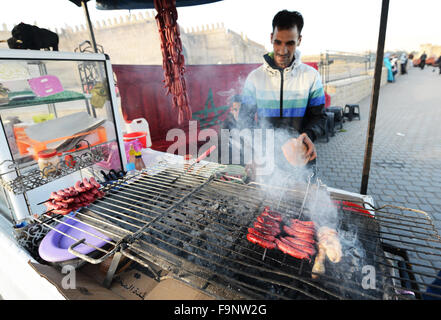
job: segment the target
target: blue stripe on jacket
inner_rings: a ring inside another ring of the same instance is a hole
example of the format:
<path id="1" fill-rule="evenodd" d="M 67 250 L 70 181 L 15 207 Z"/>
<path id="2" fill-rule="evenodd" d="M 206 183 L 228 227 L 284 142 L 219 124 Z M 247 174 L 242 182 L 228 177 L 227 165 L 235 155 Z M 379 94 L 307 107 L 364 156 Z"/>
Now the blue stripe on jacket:
<path id="1" fill-rule="evenodd" d="M 315 98 L 310 99 L 308 103 L 308 106 L 318 106 L 324 104 L 325 104 L 325 96 L 323 95 Z"/>
<path id="2" fill-rule="evenodd" d="M 283 117 L 303 117 L 306 109 L 305 107 L 301 108 L 295 108 L 283 109 Z M 259 108 L 258 108 L 257 112 L 259 117 L 280 117 L 280 109 Z"/>

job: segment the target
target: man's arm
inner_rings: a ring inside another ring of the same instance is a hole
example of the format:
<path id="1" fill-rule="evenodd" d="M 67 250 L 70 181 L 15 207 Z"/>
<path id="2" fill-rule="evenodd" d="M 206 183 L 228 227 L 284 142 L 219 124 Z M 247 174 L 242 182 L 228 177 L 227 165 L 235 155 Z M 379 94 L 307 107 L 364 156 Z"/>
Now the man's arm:
<path id="1" fill-rule="evenodd" d="M 302 128 L 301 132 L 306 133 L 309 138 L 314 142 L 317 138 L 325 133 L 326 117 L 325 108 L 324 110 L 325 102 L 325 96 L 319 73 L 317 72 L 312 86 L 310 90 L 309 96 L 308 103 L 303 120 Z"/>

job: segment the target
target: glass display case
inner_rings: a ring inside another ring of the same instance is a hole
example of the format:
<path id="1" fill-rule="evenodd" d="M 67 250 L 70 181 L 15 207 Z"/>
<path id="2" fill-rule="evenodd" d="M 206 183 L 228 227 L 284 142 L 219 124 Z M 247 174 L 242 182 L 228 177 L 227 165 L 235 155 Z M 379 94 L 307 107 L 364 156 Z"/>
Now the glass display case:
<path id="1" fill-rule="evenodd" d="M 21 50 L 0 50 L 0 117 L 2 125 L 0 136 L 0 183 L 3 188 L 4 206 L 8 207 L 13 220 L 19 220 L 27 215 L 38 213 L 42 208 L 32 208 L 57 187 L 54 183 L 63 185 L 81 177 L 87 173 L 94 176 L 102 170 L 107 171 L 111 169 L 119 170 L 125 167 L 125 157 L 121 157 L 122 138 L 111 65 L 108 56 L 100 54 Z M 24 202 L 25 206 L 16 206 L 17 201 Z"/>

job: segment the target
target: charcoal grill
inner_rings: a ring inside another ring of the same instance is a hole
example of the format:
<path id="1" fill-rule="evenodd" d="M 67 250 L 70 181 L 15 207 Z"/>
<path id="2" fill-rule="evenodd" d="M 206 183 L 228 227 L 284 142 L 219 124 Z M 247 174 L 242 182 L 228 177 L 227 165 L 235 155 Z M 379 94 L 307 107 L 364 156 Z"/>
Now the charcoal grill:
<path id="1" fill-rule="evenodd" d="M 429 216 L 422 211 L 393 206 L 376 207 L 358 198 L 332 191 L 330 195 L 338 214 L 338 228 L 342 241 L 344 256 L 339 264 L 326 263 L 326 273 L 315 280 L 311 278 L 312 263 L 296 259 L 277 250 L 266 250 L 246 240 L 247 230 L 266 206 L 276 209 L 288 218 L 306 219 L 313 214 L 310 208 L 304 206 L 306 199 L 326 187 L 319 183 L 309 184 L 298 183 L 295 187 L 280 188 L 280 197 L 268 197 L 262 184 L 248 184 L 234 183 L 220 178 L 222 166 L 208 162 L 196 164 L 189 169 L 177 163 L 161 162 L 154 166 L 129 175 L 105 187 L 106 196 L 78 212 L 74 218 L 93 227 L 112 239 L 104 248 L 95 248 L 101 257 L 83 256 L 74 249 L 84 240 L 72 238 L 76 243 L 69 248 L 70 252 L 91 263 L 97 264 L 113 256 L 106 280 L 106 286 L 110 284 L 120 257 L 125 256 L 148 268 L 159 282 L 166 277 L 174 277 L 217 299 L 420 299 L 436 276 L 437 270 L 430 261 L 441 257 L 441 240 Z M 375 280 L 366 288 L 363 266 L 374 266 Z M 62 218 L 56 217 L 45 223 L 51 215 L 44 214 L 39 221 L 54 230 L 54 223 L 64 223 Z"/>

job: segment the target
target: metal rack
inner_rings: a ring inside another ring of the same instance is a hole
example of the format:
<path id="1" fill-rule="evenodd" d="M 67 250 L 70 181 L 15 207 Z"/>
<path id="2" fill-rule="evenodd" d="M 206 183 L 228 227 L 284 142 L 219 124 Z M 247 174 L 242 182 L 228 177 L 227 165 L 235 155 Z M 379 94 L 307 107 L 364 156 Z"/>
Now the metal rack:
<path id="1" fill-rule="evenodd" d="M 9 171 L 0 174 L 0 184 L 6 189 L 16 195 L 22 194 L 51 182 L 62 177 L 70 174 L 76 171 L 90 167 L 99 162 L 105 160 L 103 146 L 109 144 L 111 141 L 100 144 L 93 147 L 85 140 L 82 140 L 87 142 L 88 146 L 87 148 L 82 150 L 64 153 L 63 156 L 72 156 L 69 162 L 61 160 L 56 166 L 50 165 L 41 170 L 38 167 L 37 163 L 22 165 L 12 160 L 7 160 L 1 163 L 0 166 L 7 162 L 11 162 L 8 166 Z M 8 180 L 5 176 L 16 173 L 16 177 Z"/>

